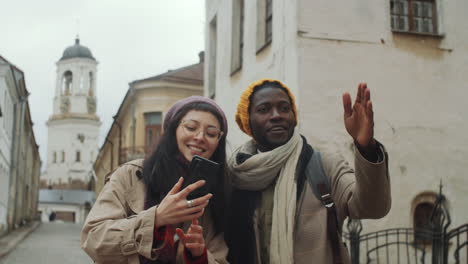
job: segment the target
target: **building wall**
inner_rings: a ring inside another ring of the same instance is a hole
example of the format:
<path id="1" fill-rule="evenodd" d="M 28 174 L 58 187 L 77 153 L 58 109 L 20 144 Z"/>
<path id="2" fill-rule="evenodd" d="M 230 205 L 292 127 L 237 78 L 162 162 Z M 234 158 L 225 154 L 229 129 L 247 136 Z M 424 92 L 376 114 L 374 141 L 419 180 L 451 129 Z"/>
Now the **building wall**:
<path id="1" fill-rule="evenodd" d="M 386 218 L 378 222 L 372 221 L 375 227 L 367 226 L 367 230 L 389 227 L 412 226 L 412 202 L 418 194 L 428 191 L 438 191 L 440 182 L 444 185 L 443 191 L 447 197 L 452 218 L 452 228 L 467 222 L 468 214 L 464 209 L 468 188 L 464 183 L 465 163 L 468 156 L 467 117 L 461 106 L 468 93 L 465 87 L 468 79 L 460 70 L 468 68 L 468 33 L 464 26 L 468 21 L 459 10 L 468 7 L 465 1 L 439 1 L 444 37 L 439 37 L 392 33 L 390 26 L 389 2 L 359 1 L 348 1 L 335 6 L 325 1 L 300 1 L 299 30 L 299 68 L 300 89 L 298 94 L 302 131 L 312 136 L 318 144 L 329 142 L 346 151 L 349 158 L 351 140 L 343 128 L 341 94 L 346 91 L 350 92 L 354 101 L 357 83 L 367 82 L 372 92 L 375 122 L 375 137 L 383 142 L 389 151 L 393 201 L 392 210 Z"/>
<path id="2" fill-rule="evenodd" d="M 216 39 L 217 46 L 215 78 L 216 93 L 215 99 L 226 112 L 229 127 L 234 128 L 229 131 L 228 142 L 228 149 L 231 149 L 249 139 L 238 130 L 234 119 L 234 115 L 238 100 L 242 91 L 252 82 L 264 78 L 271 78 L 283 80 L 296 93 L 298 89 L 298 61 L 296 32 L 297 28 L 297 16 L 296 7 L 288 1 L 273 1 L 273 26 L 274 32 L 271 44 L 257 54 L 256 39 L 256 27 L 251 25 L 257 25 L 257 1 L 244 1 L 245 14 L 244 19 L 244 43 L 242 68 L 231 76 L 231 67 L 232 29 L 232 7 L 233 1 L 221 0 L 207 0 L 206 5 L 206 25 L 205 32 L 210 32 L 210 23 L 216 19 Z M 205 57 L 210 59 L 212 48 L 208 43 L 214 43 L 209 39 L 214 35 L 206 34 L 206 53 Z M 204 78 L 208 80 L 208 70 L 210 61 L 207 59 Z M 208 83 L 205 83 L 205 94 L 208 94 Z"/>
<path id="3" fill-rule="evenodd" d="M 40 218 L 42 222 L 49 222 L 49 217 L 52 212 L 59 213 L 73 213 L 75 219 L 74 223 L 78 224 L 82 224 L 85 220 L 87 215 L 87 211 L 85 207 L 86 206 L 81 205 L 65 204 L 41 203 L 38 208 L 38 211 L 41 211 Z"/>
<path id="4" fill-rule="evenodd" d="M 441 179 L 452 217 L 452 228 L 467 222 L 468 216 L 464 206 L 467 196 L 468 187 L 464 183 L 464 162 L 468 158 L 467 117 L 462 108 L 463 102 L 467 95 L 466 84 L 468 80 L 464 71 L 468 66 L 468 33 L 465 26 L 467 21 L 461 10 L 466 10 L 467 3 L 460 1 L 438 1 L 440 16 L 439 22 L 444 36 L 427 36 L 411 34 L 391 33 L 390 26 L 390 2 L 352 1 L 331 3 L 327 1 L 298 1 L 293 4 L 286 0 L 273 0 L 273 40 L 269 47 L 255 54 L 255 27 L 244 26 L 244 49 L 242 70 L 230 76 L 232 22 L 232 1 L 208 0 L 206 4 L 206 32 L 210 32 L 210 24 L 216 16 L 217 41 L 211 41 L 212 34 L 206 34 L 206 58 L 212 57 L 210 43 L 216 43 L 216 99 L 226 112 L 231 129 L 228 138 L 233 148 L 248 138 L 238 130 L 234 120 L 235 110 L 240 93 L 250 82 L 259 78 L 276 78 L 282 80 L 293 90 L 298 102 L 300 131 L 309 138 L 314 146 L 322 147 L 328 145 L 341 151 L 348 159 L 352 159 L 351 150 L 352 142 L 343 125 L 342 92 L 350 92 L 354 101 L 357 86 L 359 82 L 367 82 L 371 90 L 375 115 L 375 137 L 386 145 L 389 151 L 393 204 L 390 214 L 382 220 L 365 222 L 365 232 L 390 227 L 413 226 L 412 214 L 413 201 L 418 194 L 427 191 L 437 192 Z M 245 25 L 256 25 L 256 1 L 245 1 Z M 207 75 L 211 60 L 206 60 L 205 79 L 214 78 Z M 206 82 L 205 95 L 209 93 Z"/>
<path id="5" fill-rule="evenodd" d="M 14 110 L 13 101 L 16 95 L 9 64 L 0 61 L 0 104 L 2 112 L 2 116 L 0 118 L 0 236 L 7 231 L 7 217 L 9 193 L 10 177 L 11 155 L 13 140 L 12 136 L 13 130 L 13 124 Z"/>
<path id="6" fill-rule="evenodd" d="M 48 122 L 48 139 L 48 153 L 46 171 L 40 179 L 46 181 L 46 185 L 53 185 L 58 188 L 65 183 L 69 188 L 72 181 L 79 181 L 86 185 L 90 178 L 90 171 L 92 164 L 96 157 L 97 151 L 100 122 L 95 120 L 85 119 L 65 119 L 63 120 L 53 120 Z M 77 151 L 80 151 L 80 161 L 77 161 Z M 62 161 L 62 151 L 65 155 L 65 159 Z M 54 162 L 54 155 L 56 156 Z"/>
<path id="7" fill-rule="evenodd" d="M 6 233 L 32 220 L 36 217 L 37 207 L 37 179 L 41 165 L 41 160 L 39 156 L 38 147 L 35 139 L 28 100 L 28 92 L 25 85 L 24 73 L 20 70 L 2 58 L 0 58 L 1 65 L 0 70 L 0 87 L 5 96 L 5 88 L 10 89 L 6 101 L 10 98 L 9 107 L 5 110 L 9 117 L 5 118 L 8 122 L 1 122 L 4 126 L 1 132 L 8 136 L 0 140 L 2 156 L 8 151 L 9 153 L 9 165 L 7 169 L 7 173 L 0 175 L 2 192 L 1 193 L 0 234 Z M 10 145 L 8 150 L 5 150 L 5 142 Z M 4 131 L 7 127 L 9 131 Z"/>

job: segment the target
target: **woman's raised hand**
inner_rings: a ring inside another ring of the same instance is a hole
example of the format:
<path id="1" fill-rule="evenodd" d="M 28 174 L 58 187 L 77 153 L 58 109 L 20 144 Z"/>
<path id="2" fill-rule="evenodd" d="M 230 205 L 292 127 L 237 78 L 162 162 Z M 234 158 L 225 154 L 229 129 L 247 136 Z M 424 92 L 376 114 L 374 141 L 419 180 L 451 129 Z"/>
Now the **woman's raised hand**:
<path id="1" fill-rule="evenodd" d="M 199 223 L 197 219 L 194 219 L 186 234 L 182 229 L 178 228 L 177 227 L 176 232 L 179 237 L 187 250 L 189 250 L 193 257 L 197 257 L 201 256 L 204 252 L 205 248 L 205 241 L 203 235 L 203 228 Z"/>
<path id="2" fill-rule="evenodd" d="M 178 181 L 164 198 L 156 209 L 155 220 L 156 227 L 159 227 L 170 224 L 176 224 L 196 219 L 203 215 L 204 209 L 208 204 L 212 194 L 206 194 L 206 195 L 193 200 L 187 200 L 187 196 L 196 189 L 204 185 L 205 181 L 201 180 L 189 185 L 182 190 L 181 189 L 183 182 L 182 176 Z"/>

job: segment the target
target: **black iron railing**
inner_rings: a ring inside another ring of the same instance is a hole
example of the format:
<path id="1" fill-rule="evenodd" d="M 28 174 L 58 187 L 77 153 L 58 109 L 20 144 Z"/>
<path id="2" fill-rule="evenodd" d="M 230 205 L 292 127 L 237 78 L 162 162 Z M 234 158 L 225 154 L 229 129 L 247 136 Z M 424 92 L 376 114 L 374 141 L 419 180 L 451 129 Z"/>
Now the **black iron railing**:
<path id="1" fill-rule="evenodd" d="M 350 219 L 347 224 L 347 232 L 343 232 L 343 238 L 349 246 L 352 264 L 365 263 L 389 264 L 412 263 L 419 263 L 444 264 L 453 263 L 458 264 L 463 263 L 468 264 L 468 224 L 463 225 L 449 231 L 447 231 L 451 221 L 450 215 L 446 207 L 445 198 L 440 189 L 440 191 L 430 218 L 430 227 L 417 229 L 411 228 L 395 228 L 382 230 L 365 234 L 361 234 L 363 229 L 360 220 Z"/>

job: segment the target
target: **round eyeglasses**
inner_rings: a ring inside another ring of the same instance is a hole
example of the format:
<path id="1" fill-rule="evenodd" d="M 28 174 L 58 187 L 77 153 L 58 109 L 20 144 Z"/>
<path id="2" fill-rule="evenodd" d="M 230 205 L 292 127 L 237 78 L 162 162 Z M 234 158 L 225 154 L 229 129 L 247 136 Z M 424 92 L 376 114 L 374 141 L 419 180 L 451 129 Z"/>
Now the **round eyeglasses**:
<path id="1" fill-rule="evenodd" d="M 213 142 L 217 141 L 221 138 L 224 133 L 218 128 L 213 126 L 209 126 L 205 128 L 201 125 L 199 121 L 193 120 L 189 119 L 191 120 L 183 120 L 180 124 L 187 135 L 193 136 L 197 136 L 199 133 L 203 131 L 203 134 L 206 139 Z"/>

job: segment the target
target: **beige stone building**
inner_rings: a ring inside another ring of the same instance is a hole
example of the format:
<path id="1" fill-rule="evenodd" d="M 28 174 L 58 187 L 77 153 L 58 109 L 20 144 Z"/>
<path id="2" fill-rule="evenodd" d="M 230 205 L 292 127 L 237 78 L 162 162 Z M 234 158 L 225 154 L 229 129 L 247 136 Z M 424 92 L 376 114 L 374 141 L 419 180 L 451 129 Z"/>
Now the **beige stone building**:
<path id="1" fill-rule="evenodd" d="M 39 155 L 39 147 L 36 142 L 28 99 L 29 93 L 26 87 L 25 74 L 17 67 L 0 56 L 0 103 L 2 112 L 0 116 L 0 229 L 0 235 L 4 234 L 37 218 L 39 178 L 41 163 L 41 159 Z"/>
<path id="2" fill-rule="evenodd" d="M 393 227 L 414 227 L 428 225 L 423 219 L 430 216 L 441 179 L 451 217 L 450 229 L 468 222 L 468 212 L 465 208 L 468 200 L 468 186 L 466 179 L 466 162 L 468 158 L 468 117 L 464 107 L 467 95 L 468 43 L 467 18 L 462 10 L 468 10 L 468 2 L 460 0 L 451 1 L 435 0 L 341 1 L 237 0 L 206 0 L 206 41 L 205 94 L 212 96 L 226 111 L 231 129 L 228 138 L 234 148 L 247 139 L 237 128 L 234 119 L 236 104 L 243 89 L 252 81 L 262 78 L 274 78 L 284 81 L 296 95 L 299 111 L 299 129 L 315 147 L 328 144 L 339 149 L 350 159 L 352 143 L 344 128 L 341 95 L 348 90 L 354 99 L 358 82 L 367 82 L 371 90 L 375 116 L 375 136 L 385 144 L 389 151 L 393 204 L 389 216 L 377 221 L 364 221 L 364 232 Z"/>
<path id="3" fill-rule="evenodd" d="M 107 174 L 115 169 L 121 164 L 134 159 L 142 158 L 151 153 L 158 141 L 162 130 L 162 122 L 167 111 L 177 100 L 193 95 L 203 95 L 203 53 L 200 53 L 200 59 L 199 63 L 173 70 L 167 72 L 156 76 L 134 81 L 129 84 L 129 88 L 120 106 L 103 144 L 100 149 L 94 164 L 95 180 L 95 190 L 97 195 L 101 191 L 104 184 L 104 179 Z"/>

